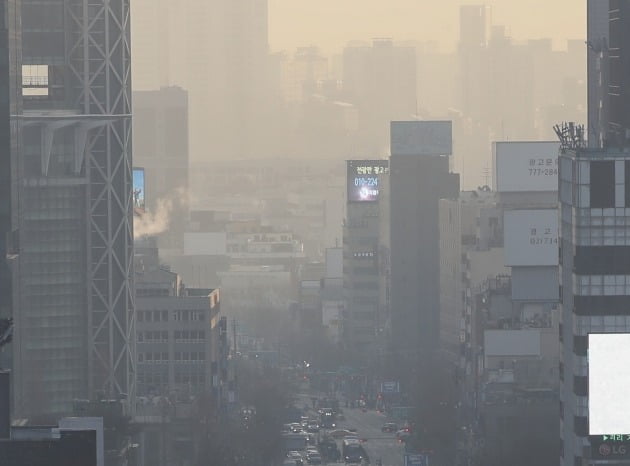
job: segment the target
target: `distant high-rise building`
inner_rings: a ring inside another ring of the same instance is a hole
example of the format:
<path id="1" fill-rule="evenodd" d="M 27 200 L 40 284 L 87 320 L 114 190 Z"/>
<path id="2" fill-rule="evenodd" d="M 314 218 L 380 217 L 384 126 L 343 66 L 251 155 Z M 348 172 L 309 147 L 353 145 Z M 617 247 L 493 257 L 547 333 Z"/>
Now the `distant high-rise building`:
<path id="1" fill-rule="evenodd" d="M 485 5 L 462 5 L 460 8 L 460 49 L 476 49 L 485 47 L 487 44 L 487 35 L 489 24 L 489 7 Z"/>
<path id="2" fill-rule="evenodd" d="M 187 62 L 188 73 L 185 86 L 190 94 L 191 158 L 197 161 L 260 157 L 265 150 L 266 129 L 274 120 L 269 114 L 268 92 L 269 88 L 268 73 L 269 48 L 268 41 L 268 0 L 222 0 L 211 2 L 204 0 L 187 1 L 186 33 L 188 57 Z"/>
<path id="3" fill-rule="evenodd" d="M 325 81 L 328 77 L 328 59 L 322 55 L 317 47 L 312 46 L 310 47 L 299 47 L 293 57 L 289 58 L 284 58 L 281 62 L 281 69 L 282 83 L 284 99 L 290 103 L 296 103 L 304 101 L 312 95 L 318 93 L 318 87 L 319 83 Z"/>
<path id="4" fill-rule="evenodd" d="M 22 0 L 22 66 L 23 122 L 21 154 L 18 167 L 19 199 L 18 220 L 20 252 L 17 268 L 14 352 L 16 416 L 56 416 L 72 412 L 72 401 L 78 398 L 134 398 L 134 320 L 131 131 L 131 96 L 129 18 L 129 1 Z"/>
<path id="5" fill-rule="evenodd" d="M 390 196 L 391 287 L 391 345 L 394 353 L 416 360 L 425 359 L 438 348 L 439 338 L 440 275 L 439 252 L 439 200 L 443 198 L 455 199 L 459 194 L 459 176 L 449 172 L 449 157 L 452 151 L 451 122 L 410 121 L 406 122 L 391 122 Z"/>
<path id="6" fill-rule="evenodd" d="M 265 152 L 266 146 L 260 141 L 270 141 L 267 128 L 275 123 L 277 116 L 270 107 L 269 90 L 268 0 L 189 0 L 178 2 L 163 0 L 136 0 L 131 2 L 133 12 L 134 90 L 156 90 L 163 86 L 181 86 L 189 92 L 190 152 L 192 161 L 199 162 L 255 157 Z"/>
<path id="7" fill-rule="evenodd" d="M 609 17 L 609 29 L 610 39 L 608 56 L 609 62 L 609 86 L 608 90 L 609 108 L 609 134 L 608 143 L 617 146 L 628 146 L 630 142 L 630 2 L 626 0 L 610 0 Z"/>
<path id="8" fill-rule="evenodd" d="M 389 122 L 393 120 L 406 120 L 412 118 L 417 112 L 416 52 L 414 48 L 395 44 L 392 39 L 374 39 L 371 45 L 347 46 L 343 52 L 343 93 L 348 102 L 354 105 L 358 111 L 358 129 L 362 146 L 353 148 L 358 152 L 374 158 L 382 155 L 387 148 Z"/>
<path id="9" fill-rule="evenodd" d="M 187 29 L 185 25 L 186 9 L 188 2 L 174 2 L 167 0 L 132 0 L 131 5 L 131 16 L 133 60 L 133 91 L 157 90 L 164 86 L 185 85 L 186 61 L 185 45 Z"/>
<path id="10" fill-rule="evenodd" d="M 170 222 L 167 230 L 158 234 L 158 244 L 161 249 L 183 249 L 183 238 L 188 219 L 188 170 L 189 166 L 188 147 L 188 93 L 181 88 L 172 86 L 153 91 L 133 91 L 133 102 L 134 117 L 133 126 L 133 144 L 134 166 L 144 168 L 147 195 L 146 200 L 146 208 L 154 214 L 160 215 L 159 209 L 163 210 L 169 203 L 172 208 L 168 213 Z"/>
<path id="11" fill-rule="evenodd" d="M 600 147 L 605 139 L 607 130 L 608 94 L 608 58 L 609 36 L 609 0 L 587 0 L 587 68 L 588 90 L 588 141 L 590 147 Z"/>
<path id="12" fill-rule="evenodd" d="M 461 86 L 461 98 L 462 110 L 466 115 L 478 118 L 483 115 L 484 107 L 483 102 L 487 102 L 486 88 L 484 84 L 487 80 L 487 53 L 489 22 L 489 7 L 482 5 L 462 5 L 460 9 L 460 26 L 459 51 Z"/>

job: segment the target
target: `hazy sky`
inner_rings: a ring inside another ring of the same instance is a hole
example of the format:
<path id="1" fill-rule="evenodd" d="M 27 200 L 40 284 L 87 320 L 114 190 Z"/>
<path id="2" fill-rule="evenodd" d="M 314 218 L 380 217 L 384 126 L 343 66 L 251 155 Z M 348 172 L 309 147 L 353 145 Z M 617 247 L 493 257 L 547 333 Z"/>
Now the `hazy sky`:
<path id="1" fill-rule="evenodd" d="M 458 34 L 459 5 L 484 3 L 458 0 L 269 0 L 269 34 L 271 51 L 290 50 L 299 46 L 318 45 L 327 53 L 339 51 L 349 40 L 368 40 L 374 37 L 391 37 L 396 40 L 437 40 L 445 50 L 454 47 Z M 492 23 L 508 25 L 512 37 L 519 39 L 551 37 L 559 44 L 566 39 L 583 39 L 586 34 L 586 0 L 487 0 L 485 4 L 492 6 Z"/>

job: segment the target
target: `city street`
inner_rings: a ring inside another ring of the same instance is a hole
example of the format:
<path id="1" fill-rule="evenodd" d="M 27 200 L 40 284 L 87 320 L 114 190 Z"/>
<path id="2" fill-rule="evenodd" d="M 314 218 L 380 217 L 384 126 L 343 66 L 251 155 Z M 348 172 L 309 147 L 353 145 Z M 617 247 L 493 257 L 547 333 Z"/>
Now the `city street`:
<path id="1" fill-rule="evenodd" d="M 383 466 L 403 466 L 403 455 L 404 445 L 398 442 L 394 433 L 381 433 L 381 427 L 387 420 L 386 416 L 370 409 L 365 413 L 358 409 L 343 408 L 343 413 L 347 420 L 339 422 L 340 428 L 353 429 L 357 429 L 357 434 L 360 439 L 366 439 L 368 440 L 363 444 L 373 466 L 380 457 L 382 461 Z"/>
<path id="2" fill-rule="evenodd" d="M 369 410 L 365 412 L 358 408 L 346 408 L 342 406 L 343 415 L 345 416 L 345 420 L 338 422 L 337 429 L 356 429 L 357 437 L 368 440 L 363 445 L 369 457 L 372 466 L 375 465 L 377 460 L 381 459 L 383 466 L 403 466 L 403 459 L 404 445 L 398 442 L 394 433 L 385 433 L 381 432 L 381 428 L 384 423 L 388 421 L 386 416 L 373 410 Z M 310 395 L 301 394 L 297 396 L 300 406 L 305 406 L 310 405 Z M 315 411 L 311 410 L 309 416 L 316 417 Z M 341 451 L 341 440 L 336 441 Z M 328 463 L 331 465 L 344 463 Z M 323 434 L 324 430 L 320 432 Z"/>

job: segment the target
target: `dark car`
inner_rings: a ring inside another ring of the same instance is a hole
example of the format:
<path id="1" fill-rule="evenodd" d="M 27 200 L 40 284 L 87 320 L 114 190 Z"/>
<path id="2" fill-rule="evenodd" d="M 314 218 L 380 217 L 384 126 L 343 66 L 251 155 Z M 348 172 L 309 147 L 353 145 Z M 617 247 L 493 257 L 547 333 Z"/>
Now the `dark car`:
<path id="1" fill-rule="evenodd" d="M 391 422 L 387 422 L 382 426 L 381 431 L 384 433 L 393 433 L 397 431 L 398 429 L 398 427 L 396 423 Z"/>
<path id="2" fill-rule="evenodd" d="M 341 454 L 338 448 L 336 442 L 330 438 L 326 438 L 319 443 L 319 450 L 321 454 L 327 461 L 331 461 L 335 462 L 339 460 L 341 456 Z"/>
<path id="3" fill-rule="evenodd" d="M 317 452 L 310 452 L 308 453 L 307 454 L 307 463 L 310 465 L 321 465 L 322 463 L 322 459 L 321 455 Z"/>
<path id="4" fill-rule="evenodd" d="M 290 461 L 294 461 L 297 466 L 302 466 L 304 465 L 304 461 L 302 455 L 297 451 L 291 451 L 287 453 L 286 459 Z"/>

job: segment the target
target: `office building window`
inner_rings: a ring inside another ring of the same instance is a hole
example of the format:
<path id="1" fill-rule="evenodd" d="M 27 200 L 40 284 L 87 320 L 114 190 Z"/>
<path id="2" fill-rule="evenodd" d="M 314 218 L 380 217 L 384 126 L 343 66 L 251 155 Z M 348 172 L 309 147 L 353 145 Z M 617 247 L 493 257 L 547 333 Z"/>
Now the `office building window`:
<path id="1" fill-rule="evenodd" d="M 615 172 L 614 161 L 592 161 L 590 168 L 590 196 L 591 208 L 615 208 Z"/>

